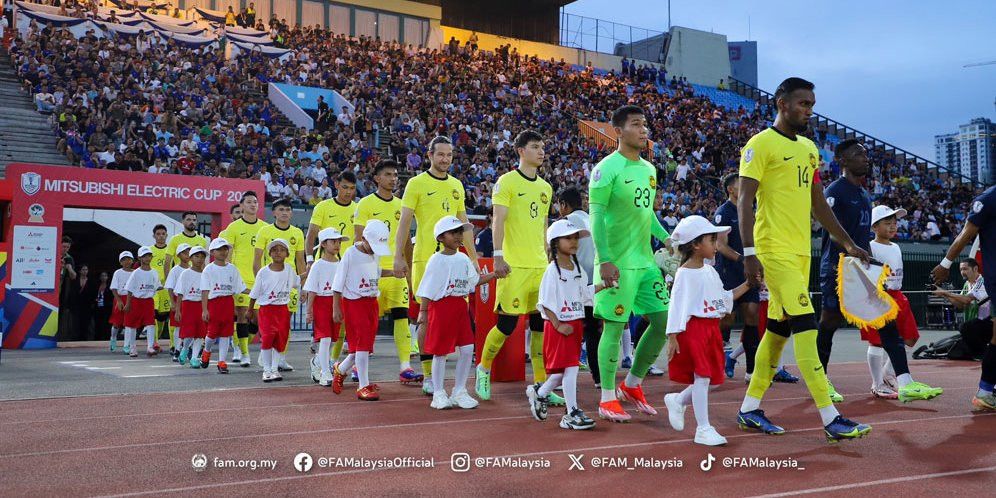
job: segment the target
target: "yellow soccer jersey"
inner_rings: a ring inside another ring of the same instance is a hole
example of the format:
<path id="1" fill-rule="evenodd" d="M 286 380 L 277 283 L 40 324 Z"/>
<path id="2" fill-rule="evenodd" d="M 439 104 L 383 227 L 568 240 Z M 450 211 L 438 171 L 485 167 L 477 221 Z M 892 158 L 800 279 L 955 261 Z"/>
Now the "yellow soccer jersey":
<path id="1" fill-rule="evenodd" d="M 407 184 L 402 199 L 402 206 L 413 210 L 416 223 L 416 239 L 413 256 L 413 262 L 427 262 L 430 256 L 436 252 L 436 241 L 433 235 L 433 229 L 438 220 L 447 215 L 455 216 L 459 213 L 465 212 L 465 192 L 462 183 L 449 174 L 445 179 L 437 178 L 426 171 L 410 179 Z"/>
<path id="2" fill-rule="evenodd" d="M 269 224 L 259 219 L 252 223 L 247 223 L 243 218 L 232 222 L 219 236 L 232 245 L 230 262 L 236 266 L 242 279 L 248 287 L 251 287 L 255 279 L 253 268 L 255 246 L 257 235 L 261 228 Z"/>
<path id="3" fill-rule="evenodd" d="M 541 177 L 529 178 L 516 169 L 502 175 L 495 184 L 492 197 L 494 205 L 505 206 L 508 210 L 504 227 L 504 237 L 502 247 L 505 261 L 512 267 L 529 268 L 546 268 L 549 264 L 545 249 L 545 225 L 553 195 L 551 185 Z"/>
<path id="4" fill-rule="evenodd" d="M 330 228 L 335 228 L 348 236 L 352 236 L 353 218 L 357 208 L 357 202 L 352 202 L 346 205 L 339 204 L 335 198 L 325 200 L 317 204 L 314 208 L 310 223 L 316 225 L 321 229 Z"/>
<path id="5" fill-rule="evenodd" d="M 281 229 L 273 224 L 266 224 L 258 230 L 256 237 L 255 249 L 259 249 L 263 251 L 261 263 L 261 268 L 269 264 L 271 260 L 266 249 L 270 241 L 279 238 L 286 240 L 290 246 L 290 250 L 286 262 L 297 274 L 296 263 L 296 255 L 298 251 L 305 251 L 305 241 L 304 234 L 301 229 L 292 225 L 285 229 Z"/>
<path id="6" fill-rule="evenodd" d="M 166 271 L 165 270 L 165 257 L 167 253 L 168 246 L 159 247 L 154 245 L 149 247 L 152 252 L 152 256 L 151 266 L 159 275 L 161 282 L 165 282 Z"/>
<path id="7" fill-rule="evenodd" d="M 394 248 L 396 239 L 398 221 L 401 215 L 402 202 L 400 198 L 392 196 L 390 200 L 384 200 L 376 192 L 365 197 L 358 203 L 353 223 L 358 226 L 365 226 L 369 220 L 376 219 L 384 222 L 389 227 L 389 247 Z M 388 269 L 393 268 L 393 257 L 380 257 L 381 268 Z M 344 233 L 352 239 L 355 232 Z"/>
<path id="8" fill-rule="evenodd" d="M 207 240 L 202 234 L 196 234 L 193 236 L 188 236 L 181 231 L 180 233 L 174 235 L 169 239 L 165 253 L 171 256 L 171 261 L 174 262 L 178 261 L 175 255 L 177 246 L 182 243 L 188 243 L 191 247 L 198 246 L 206 248 L 208 247 Z"/>
<path id="9" fill-rule="evenodd" d="M 758 180 L 756 219 L 754 230 L 754 242 L 758 253 L 783 253 L 809 256 L 811 252 L 811 191 L 814 183 L 819 183 L 819 155 L 817 147 L 808 138 L 798 135 L 793 140 L 771 127 L 751 137 L 742 150 L 739 175 Z"/>

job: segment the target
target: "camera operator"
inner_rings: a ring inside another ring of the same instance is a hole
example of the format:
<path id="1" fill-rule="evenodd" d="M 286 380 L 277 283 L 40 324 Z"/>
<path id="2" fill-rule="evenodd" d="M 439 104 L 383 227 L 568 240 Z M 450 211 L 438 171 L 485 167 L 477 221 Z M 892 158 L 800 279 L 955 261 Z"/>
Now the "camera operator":
<path id="1" fill-rule="evenodd" d="M 934 290 L 933 294 L 944 298 L 957 308 L 964 311 L 965 320 L 959 330 L 965 343 L 969 346 L 974 357 L 981 358 L 986 343 L 990 341 L 993 328 L 992 321 L 990 314 L 991 304 L 985 289 L 984 279 L 980 274 L 977 260 L 970 258 L 966 258 L 960 262 L 959 268 L 962 276 L 966 281 L 960 293 L 956 293 L 939 288 Z"/>

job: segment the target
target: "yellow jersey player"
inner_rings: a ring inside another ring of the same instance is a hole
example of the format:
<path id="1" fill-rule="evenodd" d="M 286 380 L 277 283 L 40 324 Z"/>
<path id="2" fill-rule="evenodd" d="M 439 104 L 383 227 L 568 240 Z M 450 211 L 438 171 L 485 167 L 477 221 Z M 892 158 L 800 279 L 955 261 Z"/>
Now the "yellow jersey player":
<path id="1" fill-rule="evenodd" d="M 373 178 L 378 190 L 364 198 L 358 203 L 354 219 L 355 240 L 361 240 L 363 230 L 369 220 L 374 219 L 382 221 L 387 225 L 389 232 L 388 244 L 394 248 L 398 231 L 398 223 L 401 217 L 402 200 L 394 195 L 398 182 L 398 163 L 392 160 L 382 160 L 374 167 Z M 409 290 L 406 279 L 394 277 L 384 277 L 379 280 L 380 293 L 378 299 L 380 314 L 390 314 L 393 325 L 393 335 L 400 366 L 399 380 L 402 384 L 421 383 L 424 379 L 423 375 L 416 373 L 410 366 L 411 340 L 411 333 L 408 322 Z M 380 268 L 387 270 L 393 270 L 393 260 L 388 257 L 380 257 Z"/>
<path id="2" fill-rule="evenodd" d="M 402 197 L 402 207 L 394 249 L 394 272 L 399 279 L 409 275 L 409 266 L 405 259 L 405 248 L 413 218 L 417 224 L 410 272 L 412 288 L 417 289 L 424 274 L 429 257 L 436 252 L 437 242 L 433 233 L 435 225 L 443 216 L 454 215 L 466 224 L 465 191 L 461 182 L 448 174 L 453 158 L 453 145 L 449 138 L 437 135 L 430 143 L 428 149 L 429 169 L 408 181 Z M 432 355 L 420 355 L 420 360 L 425 377 L 422 391 L 428 395 L 432 395 L 431 369 Z M 473 245 L 473 228 L 467 228 L 462 241 L 475 268 L 479 268 L 476 251 Z M 425 326 L 418 331 L 420 345 L 424 340 Z"/>
<path id="3" fill-rule="evenodd" d="M 303 230 L 290 224 L 293 213 L 290 199 L 283 198 L 276 200 L 273 204 L 274 223 L 262 226 L 257 233 L 255 247 L 253 265 L 253 274 L 259 274 L 259 269 L 270 264 L 271 258 L 266 250 L 271 241 L 281 239 L 287 242 L 290 248 L 290 255 L 285 262 L 295 274 L 300 275 L 305 273 L 305 239 Z M 290 313 L 296 313 L 299 306 L 299 290 L 292 289 L 288 306 Z M 283 353 L 275 353 L 281 355 L 279 362 L 279 371 L 290 371 L 294 369 L 285 361 L 286 347 Z"/>
<path id="4" fill-rule="evenodd" d="M 763 280 L 769 291 L 766 332 L 760 342 L 755 358 L 755 370 L 738 416 L 738 424 L 741 428 L 761 431 L 770 434 L 781 434 L 785 430 L 770 421 L 760 409 L 761 399 L 770 386 L 777 361 L 789 337 L 793 338 L 797 363 L 822 418 L 825 435 L 830 442 L 862 437 L 871 431 L 871 426 L 854 422 L 841 416 L 831 401 L 826 376 L 817 353 L 817 324 L 808 291 L 811 253 L 811 213 L 848 254 L 868 263 L 869 255 L 855 243 L 839 223 L 825 198 L 818 171 L 819 153 L 814 143 L 800 134 L 808 128 L 815 103 L 814 85 L 804 79 L 792 77 L 782 82 L 774 93 L 778 113 L 773 126 L 753 136 L 742 149 L 740 165 L 740 193 L 737 204 L 743 248 L 745 279 L 756 288 Z"/>
<path id="5" fill-rule="evenodd" d="M 177 359 L 178 352 L 176 347 L 174 334 L 175 328 L 169 326 L 169 315 L 171 308 L 169 290 L 161 289 L 154 295 L 155 316 L 156 322 L 155 333 L 160 336 L 167 329 L 170 341 L 170 356 Z M 161 283 L 165 283 L 165 258 L 168 247 L 166 242 L 168 233 L 165 225 L 158 224 L 153 228 L 154 244 L 150 247 L 153 257 L 151 263 L 152 269 L 156 271 L 159 276 Z"/>
<path id="6" fill-rule="evenodd" d="M 537 308 L 540 284 L 548 263 L 545 236 L 552 197 L 552 187 L 537 173 L 545 158 L 543 137 L 535 131 L 527 130 L 516 135 L 514 146 L 519 158 L 518 168 L 502 175 L 495 184 L 493 191 L 493 235 L 495 272 L 498 277 L 495 310 L 498 315 L 496 324 L 488 333 L 476 372 L 476 394 L 483 400 L 490 400 L 490 375 L 493 362 L 507 338 L 514 332 L 521 315 L 528 315 L 530 332 L 529 351 L 532 367 L 534 382 L 543 383 L 546 377 L 543 355 L 543 320 Z M 556 405 L 562 404 L 563 399 L 551 392 L 550 403 Z"/>
<path id="7" fill-rule="evenodd" d="M 242 196 L 238 205 L 240 215 L 222 231 L 219 237 L 225 239 L 232 246 L 230 260 L 237 269 L 247 288 L 251 290 L 255 279 L 254 266 L 256 241 L 258 233 L 267 223 L 258 218 L 259 204 L 257 194 L 253 191 L 247 191 Z M 241 367 L 250 367 L 251 361 L 248 347 L 252 336 L 256 333 L 256 324 L 249 324 L 248 313 L 249 298 L 246 293 L 235 294 L 236 326 L 235 350 L 236 356 L 232 361 L 238 361 Z M 233 206 L 233 216 L 236 211 Z"/>
<path id="8" fill-rule="evenodd" d="M 167 275 L 172 266 L 173 257 L 179 244 L 185 243 L 192 247 L 202 247 L 207 248 L 207 239 L 196 231 L 198 220 L 197 212 L 187 211 L 181 215 L 181 222 L 183 226 L 183 231 L 172 236 L 168 241 L 164 261 L 163 270 Z"/>

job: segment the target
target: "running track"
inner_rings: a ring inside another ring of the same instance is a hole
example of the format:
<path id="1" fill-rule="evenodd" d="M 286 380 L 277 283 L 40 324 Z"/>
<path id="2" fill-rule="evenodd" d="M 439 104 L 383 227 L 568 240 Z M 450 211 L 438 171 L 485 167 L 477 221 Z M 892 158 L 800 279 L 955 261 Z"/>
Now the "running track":
<path id="1" fill-rule="evenodd" d="M 763 404 L 772 419 L 790 430 L 784 437 L 741 432 L 733 422 L 745 388 L 741 381 L 730 381 L 711 393 L 710 412 L 713 425 L 730 440 L 727 447 L 710 449 L 693 444 L 694 416 L 689 409 L 684 433 L 675 433 L 667 423 L 664 408 L 656 419 L 636 415 L 632 424 L 599 423 L 593 431 L 573 432 L 558 429 L 559 409 L 544 424 L 532 420 L 524 403 L 523 384 L 495 384 L 493 400 L 474 410 L 432 411 L 418 389 L 384 382 L 381 402 L 358 402 L 348 389 L 339 397 L 320 387 L 274 387 L 226 391 L 80 397 L 0 402 L 0 489 L 4 496 L 125 496 L 156 495 L 213 496 L 236 493 L 244 496 L 337 494 L 343 496 L 374 495 L 536 496 L 540 490 L 570 495 L 625 489 L 636 496 L 772 496 L 807 493 L 835 496 L 901 495 L 905 498 L 946 494 L 990 496 L 996 482 L 996 413 L 971 413 L 968 404 L 980 371 L 977 363 L 916 361 L 910 364 L 920 379 L 947 390 L 938 400 L 908 404 L 873 399 L 866 394 L 869 382 L 866 366 L 860 363 L 832 365 L 832 377 L 847 401 L 839 406 L 845 416 L 874 425 L 870 437 L 836 445 L 825 444 L 818 417 L 804 385 L 774 384 Z M 299 451 L 318 456 L 375 458 L 405 456 L 435 459 L 435 468 L 374 470 L 313 467 L 308 473 L 297 472 L 291 462 Z M 472 457 L 507 456 L 549 461 L 549 469 L 472 469 L 467 473 L 454 473 L 449 464 L 453 452 L 468 452 Z M 198 453 L 226 459 L 276 459 L 276 470 L 220 469 L 192 470 L 191 456 Z M 683 468 L 663 470 L 592 467 L 591 457 L 628 457 L 630 467 L 638 456 L 682 460 Z M 722 468 L 726 456 L 795 459 L 804 470 Z M 647 380 L 647 397 L 660 406 L 663 394 L 680 387 L 659 377 Z M 583 371 L 581 403 L 593 415 L 596 395 Z M 710 451 L 717 459 L 709 473 L 700 470 L 700 463 Z M 585 471 L 570 470 L 570 454 L 580 455 Z"/>

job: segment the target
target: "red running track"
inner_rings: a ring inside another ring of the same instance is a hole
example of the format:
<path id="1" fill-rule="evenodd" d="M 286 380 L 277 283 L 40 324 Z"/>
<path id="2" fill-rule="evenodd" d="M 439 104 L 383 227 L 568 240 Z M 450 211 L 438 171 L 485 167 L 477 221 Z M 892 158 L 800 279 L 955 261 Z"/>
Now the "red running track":
<path id="1" fill-rule="evenodd" d="M 730 440 L 725 448 L 708 448 L 693 444 L 694 416 L 688 412 L 685 431 L 677 433 L 670 428 L 663 405 L 655 418 L 636 415 L 632 424 L 612 424 L 599 420 L 595 430 L 574 432 L 557 428 L 558 410 L 543 424 L 532 419 L 525 404 L 522 384 L 495 384 L 493 399 L 474 410 L 434 411 L 416 388 L 383 383 L 382 402 L 361 402 L 346 391 L 340 397 L 318 386 L 223 391 L 46 399 L 0 402 L 0 489 L 4 496 L 195 495 L 315 495 L 330 491 L 343 496 L 374 495 L 536 495 L 539 490 L 571 495 L 623 489 L 638 496 L 744 496 L 812 493 L 847 497 L 871 495 L 940 496 L 943 492 L 990 496 L 996 480 L 996 413 L 971 413 L 969 403 L 979 375 L 978 363 L 912 362 L 916 377 L 947 391 L 937 400 L 908 404 L 874 399 L 868 394 L 869 377 L 861 363 L 834 365 L 832 379 L 847 400 L 838 407 L 845 416 L 874 425 L 873 433 L 865 439 L 830 445 L 824 441 L 818 416 L 804 385 L 774 384 L 762 405 L 772 419 L 790 431 L 784 436 L 770 436 L 739 431 L 734 419 L 744 392 L 742 381 L 731 381 L 710 394 L 710 414 L 713 425 Z M 294 456 L 302 451 L 317 457 L 434 458 L 435 468 L 379 469 L 314 467 L 304 474 L 293 468 Z M 515 462 L 550 465 L 542 468 L 473 468 L 465 474 L 451 471 L 450 459 L 453 452 L 468 452 L 472 458 L 508 456 Z M 723 457 L 754 457 L 793 462 L 800 468 L 723 468 Z M 276 460 L 276 469 L 216 468 L 214 458 Z M 654 377 L 646 382 L 647 397 L 660 406 L 663 394 L 683 387 Z M 581 404 L 593 415 L 597 396 L 583 372 Z M 637 468 L 640 458 L 683 463 L 681 468 L 657 469 Z M 208 456 L 209 468 L 197 473 L 190 463 L 194 453 Z M 700 463 L 710 453 L 717 458 L 709 472 L 700 469 Z M 571 470 L 571 454 L 577 455 L 585 471 Z M 623 465 L 595 468 L 593 457 L 599 463 Z"/>

